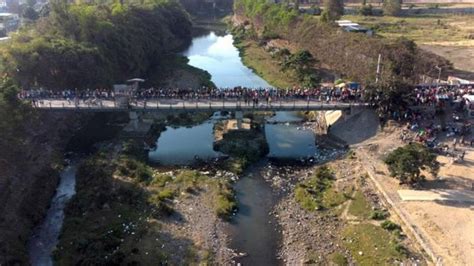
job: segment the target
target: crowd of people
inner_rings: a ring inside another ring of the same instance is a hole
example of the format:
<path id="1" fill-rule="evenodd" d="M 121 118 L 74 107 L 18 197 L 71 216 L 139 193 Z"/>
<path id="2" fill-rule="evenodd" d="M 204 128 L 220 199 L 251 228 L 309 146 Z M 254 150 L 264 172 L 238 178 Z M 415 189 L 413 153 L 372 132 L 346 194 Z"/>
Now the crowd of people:
<path id="1" fill-rule="evenodd" d="M 448 102 L 452 102 L 461 101 L 464 95 L 474 95 L 474 85 L 444 85 L 442 86 L 416 86 L 414 90 L 413 96 L 413 100 L 415 105 L 434 105 L 439 103 Z"/>
<path id="2" fill-rule="evenodd" d="M 137 100 L 177 99 L 187 100 L 200 99 L 218 99 L 241 100 L 247 102 L 258 102 L 263 100 L 268 102 L 285 99 L 299 99 L 308 100 L 348 102 L 361 101 L 363 97 L 362 93 L 362 89 L 334 88 L 325 87 L 310 89 L 296 89 L 256 88 L 246 88 L 242 87 L 228 88 L 212 88 L 190 89 L 160 88 L 155 88 L 134 90 L 127 95 L 132 99 Z M 111 100 L 115 98 L 116 94 L 113 90 L 108 89 L 82 90 L 55 90 L 35 89 L 20 91 L 19 98 L 33 100 L 60 99 L 70 101 L 77 99 L 85 101 L 91 99 Z"/>
<path id="3" fill-rule="evenodd" d="M 165 99 L 181 99 L 185 100 L 194 99 L 236 99 L 243 100 L 268 99 L 272 100 L 287 99 L 298 99 L 328 101 L 339 101 L 343 102 L 358 101 L 365 99 L 364 94 L 364 89 L 361 87 L 354 88 L 322 87 L 307 89 L 296 88 L 290 89 L 264 88 L 247 88 L 243 87 L 227 88 L 208 88 L 204 87 L 199 89 L 157 88 L 150 87 L 131 91 L 129 95 L 132 99 L 142 100 Z M 450 102 L 461 100 L 464 95 L 469 94 L 474 95 L 474 86 L 470 85 L 444 85 L 442 86 L 416 86 L 411 96 L 413 105 L 432 105 L 447 101 Z M 93 98 L 98 99 L 114 99 L 116 93 L 111 89 L 98 88 L 81 90 L 74 89 L 58 90 L 39 89 L 23 90 L 19 93 L 19 97 L 23 99 L 56 99 L 71 100 L 76 99 L 85 100 Z"/>

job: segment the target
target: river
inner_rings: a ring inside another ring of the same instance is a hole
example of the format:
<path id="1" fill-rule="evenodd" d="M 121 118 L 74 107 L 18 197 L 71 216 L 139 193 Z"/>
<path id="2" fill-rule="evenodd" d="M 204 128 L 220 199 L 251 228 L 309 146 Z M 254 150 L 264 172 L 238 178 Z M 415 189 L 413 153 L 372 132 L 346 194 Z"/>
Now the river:
<path id="1" fill-rule="evenodd" d="M 277 229 L 275 220 L 269 213 L 278 200 L 271 187 L 263 178 L 262 174 L 269 165 L 269 160 L 265 159 L 246 170 L 242 177 L 234 186 L 239 203 L 239 211 L 230 224 L 231 247 L 241 253 L 246 253 L 244 257 L 237 259 L 238 263 L 245 265 L 275 265 L 282 264 L 277 255 L 280 241 L 280 234 Z M 238 50 L 233 44 L 233 38 L 231 34 L 218 35 L 214 31 L 206 35 L 194 38 L 191 46 L 183 54 L 189 58 L 189 65 L 208 71 L 212 76 L 212 80 L 219 88 L 228 88 L 239 86 L 258 88 L 267 88 L 272 86 L 243 64 Z M 202 124 L 192 127 L 167 128 L 157 141 L 157 150 L 149 152 L 149 157 L 152 161 L 167 165 L 191 164 L 195 158 L 208 159 L 219 155 L 212 149 L 213 141 L 213 124 L 216 118 L 212 118 Z M 313 131 L 303 128 L 300 123 L 301 119 L 297 114 L 288 112 L 277 112 L 275 116 L 266 118 L 265 132 L 270 151 L 268 157 L 287 159 L 294 159 L 307 158 L 313 156 L 318 152 Z"/>
<path id="2" fill-rule="evenodd" d="M 234 186 L 239 203 L 240 209 L 230 224 L 231 248 L 248 255 L 236 261 L 245 265 L 276 265 L 281 264 L 277 256 L 280 236 L 273 217 L 269 213 L 278 200 L 271 187 L 262 177 L 262 173 L 270 163 L 268 159 L 263 160 L 247 169 L 242 177 Z M 212 32 L 206 35 L 194 38 L 192 44 L 184 54 L 190 59 L 189 64 L 207 71 L 212 75 L 212 80 L 217 86 L 222 88 L 240 86 L 260 88 L 267 88 L 271 86 L 243 64 L 237 49 L 233 44 L 233 37 L 229 33 L 222 36 Z M 149 160 L 166 165 L 190 165 L 197 159 L 211 159 L 220 155 L 213 150 L 213 124 L 220 117 L 216 116 L 201 124 L 191 127 L 181 127 L 175 128 L 169 127 L 162 133 L 157 141 L 157 149 L 149 153 Z M 32 265 L 52 265 L 51 255 L 57 243 L 63 222 L 65 205 L 75 192 L 75 182 L 76 164 L 72 163 L 62 172 L 59 186 L 43 223 L 39 225 L 29 243 L 30 261 Z M 294 159 L 307 158 L 313 156 L 318 152 L 315 142 L 315 136 L 312 131 L 303 127 L 300 122 L 301 118 L 294 113 L 284 112 L 278 112 L 274 117 L 268 117 L 265 127 L 265 133 L 270 150 L 269 157 L 276 158 Z"/>

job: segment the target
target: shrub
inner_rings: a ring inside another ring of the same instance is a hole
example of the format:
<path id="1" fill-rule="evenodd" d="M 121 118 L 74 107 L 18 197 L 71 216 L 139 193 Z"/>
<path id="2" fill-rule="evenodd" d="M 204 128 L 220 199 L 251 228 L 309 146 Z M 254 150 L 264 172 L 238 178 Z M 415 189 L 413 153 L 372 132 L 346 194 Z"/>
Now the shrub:
<path id="1" fill-rule="evenodd" d="M 219 183 L 219 191 L 216 198 L 215 203 L 215 211 L 217 216 L 221 218 L 226 220 L 230 218 L 233 213 L 237 208 L 237 203 L 235 197 L 234 192 L 229 184 L 225 184 Z"/>
<path id="2" fill-rule="evenodd" d="M 398 244 L 395 244 L 394 249 L 395 247 L 395 250 L 401 254 L 406 255 L 408 254 L 408 250 L 405 246 L 400 243 L 396 243 Z"/>
<path id="3" fill-rule="evenodd" d="M 158 199 L 162 201 L 170 199 L 173 199 L 175 195 L 175 191 L 171 189 L 167 188 L 159 192 L 158 197 Z"/>
<path id="4" fill-rule="evenodd" d="M 324 193 L 331 187 L 334 176 L 330 169 L 325 166 L 321 166 L 315 170 L 312 178 L 307 181 L 303 183 L 299 183 L 296 187 L 294 193 L 295 200 L 300 204 L 302 208 L 310 211 L 319 210 L 324 204 Z M 335 206 L 330 203 L 328 207 Z M 339 200 L 336 201 L 339 202 Z"/>
<path id="5" fill-rule="evenodd" d="M 373 14 L 373 8 L 371 4 L 367 4 L 369 5 L 363 5 L 358 11 L 359 14 L 363 16 L 372 16 Z"/>
<path id="6" fill-rule="evenodd" d="M 370 215 L 370 219 L 377 220 L 382 220 L 386 219 L 389 215 L 389 213 L 385 211 L 377 210 L 373 211 L 372 211 Z"/>
<path id="7" fill-rule="evenodd" d="M 154 177 L 150 183 L 152 185 L 156 185 L 160 187 L 164 187 L 168 182 L 172 181 L 172 177 L 168 175 L 163 174 L 159 174 L 155 176 Z"/>
<path id="8" fill-rule="evenodd" d="M 401 10 L 401 0 L 384 0 L 383 5 L 383 9 L 384 15 L 398 16 L 400 14 Z"/>
<path id="9" fill-rule="evenodd" d="M 382 228 L 389 231 L 393 231 L 399 229 L 397 230 L 401 230 L 401 229 L 400 225 L 397 224 L 389 220 L 385 221 L 381 224 L 381 226 Z"/>
<path id="10" fill-rule="evenodd" d="M 297 184 L 299 185 L 295 188 L 295 197 L 296 201 L 300 204 L 302 208 L 312 211 L 312 210 L 316 210 L 320 209 L 320 207 L 317 201 L 313 196 L 308 190 L 306 186 L 301 184 Z"/>

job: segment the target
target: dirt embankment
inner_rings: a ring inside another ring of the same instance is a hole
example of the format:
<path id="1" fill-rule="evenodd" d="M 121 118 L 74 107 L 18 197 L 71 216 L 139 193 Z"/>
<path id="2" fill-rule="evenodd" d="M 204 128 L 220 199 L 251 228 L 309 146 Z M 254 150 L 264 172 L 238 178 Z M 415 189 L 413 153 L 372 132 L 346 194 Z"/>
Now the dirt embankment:
<path id="1" fill-rule="evenodd" d="M 24 141 L 24 145 L 19 146 L 21 150 L 15 153 L 15 158 L 11 157 L 1 159 L 3 163 L 0 168 L 0 264 L 10 265 L 15 263 L 28 264 L 26 244 L 34 225 L 41 221 L 49 204 L 51 198 L 56 188 L 58 180 L 58 170 L 64 150 L 69 139 L 79 127 L 82 120 L 77 115 L 63 114 L 49 114 L 40 114 L 37 122 L 33 122 L 27 133 L 28 137 Z"/>

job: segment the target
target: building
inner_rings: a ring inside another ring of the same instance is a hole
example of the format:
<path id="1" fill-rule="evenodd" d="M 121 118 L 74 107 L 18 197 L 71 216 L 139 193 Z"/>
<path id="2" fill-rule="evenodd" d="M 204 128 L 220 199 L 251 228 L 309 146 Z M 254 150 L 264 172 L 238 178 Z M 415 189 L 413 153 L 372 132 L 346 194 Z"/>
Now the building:
<path id="1" fill-rule="evenodd" d="M 355 23 L 349 20 L 339 20 L 335 21 L 338 25 L 340 27 L 345 31 L 347 32 L 351 32 L 364 33 L 368 35 L 368 36 L 372 36 L 373 35 L 373 31 L 364 27 L 363 27 L 357 23 Z"/>
<path id="2" fill-rule="evenodd" d="M 0 12 L 8 10 L 7 9 L 7 4 L 5 0 L 0 0 Z"/>
<path id="3" fill-rule="evenodd" d="M 9 13 L 0 13 L 0 37 L 5 37 L 9 32 L 16 31 L 18 28 L 20 24 L 20 20 L 18 15 L 17 14 Z"/>
<path id="4" fill-rule="evenodd" d="M 466 102 L 465 108 L 467 112 L 469 118 L 474 118 L 474 95 L 464 95 L 463 98 Z"/>

